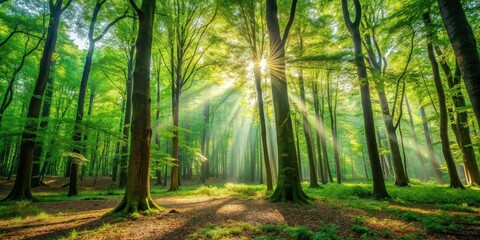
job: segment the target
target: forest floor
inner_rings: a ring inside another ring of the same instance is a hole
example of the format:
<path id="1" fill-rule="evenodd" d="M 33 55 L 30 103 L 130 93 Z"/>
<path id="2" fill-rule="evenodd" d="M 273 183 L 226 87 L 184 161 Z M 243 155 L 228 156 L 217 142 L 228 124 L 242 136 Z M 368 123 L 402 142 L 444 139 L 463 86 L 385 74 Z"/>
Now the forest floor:
<path id="1" fill-rule="evenodd" d="M 109 178 L 99 179 L 93 188 L 93 180 L 87 178 L 80 185 L 80 196 L 71 198 L 65 197 L 67 189 L 61 187 L 67 179 L 55 178 L 45 180 L 49 187 L 34 188 L 34 195 L 38 198 L 38 202 L 4 203 L 0 204 L 0 239 L 255 239 L 446 239 L 480 239 L 480 188 L 471 188 L 464 191 L 424 185 L 414 186 L 408 189 L 388 188 L 394 199 L 387 201 L 377 201 L 369 198 L 370 185 L 366 184 L 329 184 L 320 189 L 306 189 L 307 193 L 317 198 L 311 205 L 271 203 L 263 199 L 267 196 L 264 186 L 226 183 L 219 181 L 214 181 L 208 186 L 193 185 L 193 182 L 184 182 L 183 190 L 176 193 L 169 192 L 159 186 L 152 186 L 152 195 L 157 203 L 165 209 L 159 213 L 140 217 L 113 216 L 104 217 L 120 202 L 124 191 L 112 187 Z M 0 198 L 6 197 L 13 183 L 0 178 Z"/>

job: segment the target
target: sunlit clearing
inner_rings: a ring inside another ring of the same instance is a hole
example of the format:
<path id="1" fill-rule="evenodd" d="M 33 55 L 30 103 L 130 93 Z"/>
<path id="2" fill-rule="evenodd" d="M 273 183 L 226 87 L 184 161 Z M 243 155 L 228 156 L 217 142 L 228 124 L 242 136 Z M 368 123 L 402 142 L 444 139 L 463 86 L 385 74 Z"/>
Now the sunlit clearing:
<path id="1" fill-rule="evenodd" d="M 226 205 L 217 210 L 217 213 L 220 214 L 226 214 L 237 213 L 242 212 L 246 210 L 246 208 L 244 205 L 240 204 L 230 204 Z"/>

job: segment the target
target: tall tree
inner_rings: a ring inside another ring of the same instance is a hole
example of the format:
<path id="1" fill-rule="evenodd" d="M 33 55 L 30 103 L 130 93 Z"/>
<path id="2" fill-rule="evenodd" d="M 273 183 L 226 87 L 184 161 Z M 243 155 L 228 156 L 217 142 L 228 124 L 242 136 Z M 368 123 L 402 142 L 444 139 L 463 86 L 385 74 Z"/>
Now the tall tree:
<path id="1" fill-rule="evenodd" d="M 27 199 L 32 200 L 33 198 L 31 191 L 31 180 L 33 157 L 35 142 L 37 136 L 38 120 L 40 115 L 42 100 L 46 87 L 49 76 L 53 53 L 54 51 L 58 36 L 58 29 L 61 17 L 64 12 L 71 4 L 73 0 L 67 0 L 65 5 L 63 0 L 49 0 L 49 5 L 50 17 L 46 40 L 39 67 L 39 72 L 33 93 L 30 99 L 27 115 L 28 120 L 25 125 L 20 146 L 20 156 L 16 179 L 13 188 L 5 200 L 20 200 Z"/>
<path id="2" fill-rule="evenodd" d="M 439 59 L 439 63 L 445 74 L 447 85 L 452 92 L 451 97 L 455 109 L 455 113 L 451 115 L 452 120 L 451 125 L 456 137 L 457 142 L 462 153 L 462 156 L 465 168 L 473 184 L 480 185 L 480 175 L 470 134 L 470 129 L 468 119 L 468 113 L 463 110 L 466 106 L 466 102 L 461 89 L 461 74 L 458 65 L 456 65 L 455 75 L 453 74 L 451 69 L 446 60 L 446 57 L 441 49 L 437 44 L 434 47 Z"/>
<path id="3" fill-rule="evenodd" d="M 270 71 L 270 79 L 272 87 L 272 92 L 275 117 L 275 122 L 277 130 L 277 139 L 279 163 L 279 174 L 278 183 L 273 194 L 268 199 L 273 202 L 282 201 L 288 201 L 308 203 L 313 199 L 306 195 L 301 186 L 298 168 L 298 157 L 295 151 L 295 142 L 289 103 L 288 92 L 285 69 L 286 65 L 285 60 L 285 46 L 295 15 L 297 0 L 293 0 L 291 5 L 290 16 L 282 37 L 280 34 L 280 29 L 278 15 L 278 8 L 276 0 L 266 0 L 266 18 L 268 31 L 270 42 L 270 54 L 268 63 Z"/>
<path id="4" fill-rule="evenodd" d="M 365 13 L 364 24 L 367 29 L 364 35 L 365 42 L 369 63 L 372 67 L 371 69 L 372 75 L 375 79 L 374 83 L 377 91 L 385 127 L 386 128 L 387 136 L 391 157 L 393 163 L 394 177 L 395 185 L 401 187 L 408 186 L 408 181 L 404 165 L 402 164 L 402 160 L 399 143 L 396 133 L 397 127 L 394 123 L 393 115 L 390 111 L 389 105 L 385 89 L 384 76 L 387 65 L 386 57 L 384 57 L 376 38 L 376 33 L 375 29 L 370 22 L 370 18 Z M 407 63 L 407 67 L 410 60 L 410 58 Z M 394 112 L 395 108 L 391 111 Z M 413 38 L 412 43 L 413 45 Z"/>
<path id="5" fill-rule="evenodd" d="M 270 164 L 271 160 L 268 151 L 267 134 L 263 95 L 262 84 L 261 62 L 264 54 L 266 33 L 265 34 L 264 10 L 264 0 L 259 1 L 253 0 L 240 1 L 230 0 L 224 0 L 223 4 L 226 14 L 230 15 L 225 17 L 231 24 L 235 26 L 241 37 L 247 42 L 251 52 L 251 56 L 254 66 L 254 72 L 255 85 L 261 132 L 262 150 L 266 174 L 267 190 L 273 190 L 272 172 Z M 261 18 L 256 18 L 258 13 Z"/>
<path id="6" fill-rule="evenodd" d="M 179 188 L 179 135 L 180 103 L 182 92 L 191 87 L 195 79 L 201 78 L 200 70 L 206 66 L 202 63 L 203 57 L 213 43 L 206 41 L 206 33 L 216 17 L 217 12 L 217 8 L 212 12 L 212 2 L 205 0 L 176 0 L 174 1 L 165 1 L 163 8 L 170 13 L 164 16 L 164 23 L 167 29 L 169 46 L 168 44 L 170 62 L 166 64 L 171 77 L 172 118 L 173 122 L 172 151 L 173 164 L 171 170 L 171 180 L 170 191 L 177 191 Z"/>
<path id="7" fill-rule="evenodd" d="M 476 40 L 471 27 L 467 19 L 460 0 L 437 0 L 441 15 L 455 54 L 457 62 L 473 107 L 478 123 L 480 123 L 480 60 Z"/>
<path id="8" fill-rule="evenodd" d="M 337 93 L 338 89 L 333 87 L 330 81 L 331 76 L 330 71 L 327 75 L 327 105 L 329 113 L 330 120 L 331 126 L 331 131 L 334 151 L 334 155 L 335 171 L 338 184 L 341 184 L 342 180 L 341 175 L 342 177 L 341 171 L 340 164 L 339 149 L 338 144 L 337 113 Z M 333 89 L 335 92 L 332 96 L 332 91 Z"/>
<path id="9" fill-rule="evenodd" d="M 83 128 L 82 124 L 84 113 L 85 102 L 87 87 L 93 59 L 93 55 L 95 50 L 95 44 L 104 37 L 111 27 L 115 25 L 119 21 L 126 17 L 126 13 L 116 18 L 112 21 L 108 23 L 101 33 L 96 38 L 94 35 L 100 11 L 107 0 L 97 0 L 93 12 L 88 32 L 88 37 L 89 45 L 84 67 L 82 78 L 80 84 L 80 91 L 78 97 L 78 102 L 73 135 L 73 153 L 82 154 L 82 146 L 81 139 L 82 141 Z M 69 189 L 68 196 L 73 196 L 78 195 L 78 187 L 77 187 L 79 163 L 75 161 L 71 161 L 72 165 L 70 175 Z"/>
<path id="10" fill-rule="evenodd" d="M 433 30 L 431 21 L 430 16 L 430 12 L 429 10 L 423 14 L 423 21 L 424 21 L 427 34 L 427 47 L 428 55 L 432 68 L 433 78 L 437 92 L 439 104 L 440 112 L 440 134 L 442 146 L 442 150 L 445 160 L 447 164 L 448 171 L 450 178 L 450 187 L 457 188 L 465 188 L 459 178 L 454 160 L 451 152 L 449 139 L 448 132 L 448 115 L 446 103 L 446 98 L 442 83 L 440 77 L 439 67 L 435 55 L 434 51 L 433 38 Z"/>
<path id="11" fill-rule="evenodd" d="M 134 0 L 129 0 L 131 5 L 135 10 L 139 19 L 138 35 L 136 43 L 136 47 L 134 79 L 132 102 L 133 106 L 131 133 L 131 148 L 128 169 L 128 179 L 124 197 L 120 204 L 113 210 L 114 213 L 118 212 L 133 213 L 156 210 L 160 209 L 152 199 L 150 193 L 150 146 L 152 134 L 150 103 L 151 105 L 150 90 L 150 76 L 152 44 L 156 0 L 143 0 L 140 9 L 136 4 Z"/>
<path id="12" fill-rule="evenodd" d="M 353 42 L 355 54 L 355 64 L 357 68 L 357 72 L 360 82 L 360 89 L 364 120 L 366 140 L 372 173 L 373 183 L 373 195 L 377 198 L 389 198 L 384 182 L 378 149 L 375 138 L 375 130 L 372 105 L 371 103 L 370 92 L 367 73 L 362 47 L 361 37 L 359 29 L 362 14 L 361 7 L 359 0 L 354 0 L 355 10 L 355 19 L 352 23 L 350 16 L 347 0 L 342 0 L 343 16 L 348 29 L 353 39 Z"/>

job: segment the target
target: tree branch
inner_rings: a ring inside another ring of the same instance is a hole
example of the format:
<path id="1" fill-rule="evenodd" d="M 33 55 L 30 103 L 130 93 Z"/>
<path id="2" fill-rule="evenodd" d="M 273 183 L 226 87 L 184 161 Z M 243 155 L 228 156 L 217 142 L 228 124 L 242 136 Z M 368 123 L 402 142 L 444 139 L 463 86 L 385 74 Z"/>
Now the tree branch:
<path id="1" fill-rule="evenodd" d="M 288 37 L 289 33 L 295 17 L 296 7 L 298 0 L 293 0 L 290 12 L 290 17 L 285 29 L 283 36 L 281 40 L 281 46 L 284 46 Z"/>
<path id="2" fill-rule="evenodd" d="M 134 1 L 135 0 L 129 0 L 129 1 L 133 8 L 137 13 L 138 14 L 140 14 L 142 11 L 136 4 Z"/>
<path id="3" fill-rule="evenodd" d="M 68 0 L 68 1 L 63 8 L 59 9 L 62 11 L 60 12 L 63 12 L 71 5 L 72 1 L 73 0 Z"/>
<path id="4" fill-rule="evenodd" d="M 100 35 L 93 39 L 94 42 L 96 42 L 102 38 L 103 38 L 106 33 L 108 32 L 111 27 L 121 20 L 127 17 L 128 11 L 125 11 L 124 14 L 116 18 L 111 22 L 107 25 Z"/>

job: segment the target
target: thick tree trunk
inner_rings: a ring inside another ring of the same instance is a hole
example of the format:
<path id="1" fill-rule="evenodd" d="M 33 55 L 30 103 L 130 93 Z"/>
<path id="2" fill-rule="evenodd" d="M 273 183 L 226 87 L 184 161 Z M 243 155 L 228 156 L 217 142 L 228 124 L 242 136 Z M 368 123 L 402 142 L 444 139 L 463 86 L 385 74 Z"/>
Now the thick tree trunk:
<path id="1" fill-rule="evenodd" d="M 267 190 L 268 191 L 273 189 L 272 172 L 270 164 L 270 157 L 268 151 L 268 149 L 266 123 L 264 108 L 263 98 L 263 94 L 261 86 L 261 70 L 258 61 L 255 61 L 254 66 L 254 72 L 257 101 L 259 110 L 259 113 L 261 132 L 262 150 L 265 167 L 266 174 Z"/>
<path id="2" fill-rule="evenodd" d="M 451 152 L 449 139 L 448 132 L 448 113 L 446 103 L 446 98 L 442 83 L 440 78 L 440 74 L 437 60 L 436 60 L 434 51 L 433 42 L 433 33 L 431 25 L 430 15 L 429 11 L 423 14 L 423 18 L 427 32 L 427 47 L 429 59 L 432 67 L 434 81 L 437 92 L 439 104 L 440 112 L 440 134 L 443 154 L 446 162 L 450 178 L 450 187 L 457 188 L 464 188 L 464 187 L 459 178 L 454 160 Z"/>
<path id="3" fill-rule="evenodd" d="M 437 0 L 441 15 L 456 57 L 457 62 L 464 80 L 472 105 L 478 123 L 480 123 L 480 59 L 477 47 L 476 40 L 471 27 L 467 20 L 462 4 L 460 0 Z"/>
<path id="4" fill-rule="evenodd" d="M 121 212 L 130 213 L 143 212 L 160 209 L 155 203 L 150 195 L 150 146 L 152 133 L 150 103 L 151 105 L 150 90 L 150 72 L 151 60 L 152 40 L 156 0 L 143 0 L 140 10 L 135 4 L 133 0 L 129 0 L 138 13 L 139 21 L 138 36 L 136 44 L 136 61 L 134 75 L 134 79 L 132 101 L 133 108 L 131 134 L 131 148 L 128 169 L 128 179 L 125 194 L 123 200 L 112 212 Z"/>
<path id="5" fill-rule="evenodd" d="M 354 0 L 356 13 L 354 22 L 351 21 L 349 13 L 347 0 L 342 0 L 343 17 L 353 39 L 355 54 L 355 64 L 357 68 L 357 72 L 360 82 L 360 89 L 364 120 L 366 140 L 371 167 L 373 180 L 373 194 L 375 198 L 389 198 L 389 196 L 386 189 L 381 167 L 377 145 L 375 139 L 375 130 L 372 106 L 366 66 L 362 50 L 362 43 L 359 28 L 361 16 L 361 6 L 359 0 Z"/>
<path id="6" fill-rule="evenodd" d="M 277 139 L 279 163 L 279 175 L 278 184 L 274 192 L 268 199 L 273 202 L 282 201 L 291 201 L 296 202 L 309 203 L 311 198 L 305 194 L 300 183 L 300 179 L 298 173 L 298 159 L 295 150 L 295 143 L 289 104 L 288 93 L 285 70 L 285 44 L 288 33 L 294 18 L 297 0 L 293 0 L 290 18 L 285 31 L 283 39 L 280 35 L 280 29 L 278 19 L 278 12 L 276 0 L 267 0 L 266 16 L 268 32 L 270 40 L 270 60 L 269 64 L 270 72 L 275 116 L 275 120 L 277 131 Z"/>
<path id="7" fill-rule="evenodd" d="M 58 34 L 58 29 L 61 16 L 64 11 L 70 4 L 71 0 L 68 1 L 64 8 L 62 8 L 63 0 L 58 0 L 54 5 L 51 0 L 50 13 L 50 18 L 47 36 L 42 56 L 40 60 L 39 71 L 37 79 L 33 93 L 30 99 L 27 115 L 28 120 L 24 128 L 20 148 L 20 158 L 16 177 L 14 185 L 11 191 L 5 200 L 21 200 L 25 199 L 32 200 L 33 198 L 31 191 L 31 182 L 32 166 L 35 143 L 37 136 L 38 119 L 40 115 L 42 100 L 46 87 L 49 76 L 53 54 L 57 40 Z"/>

